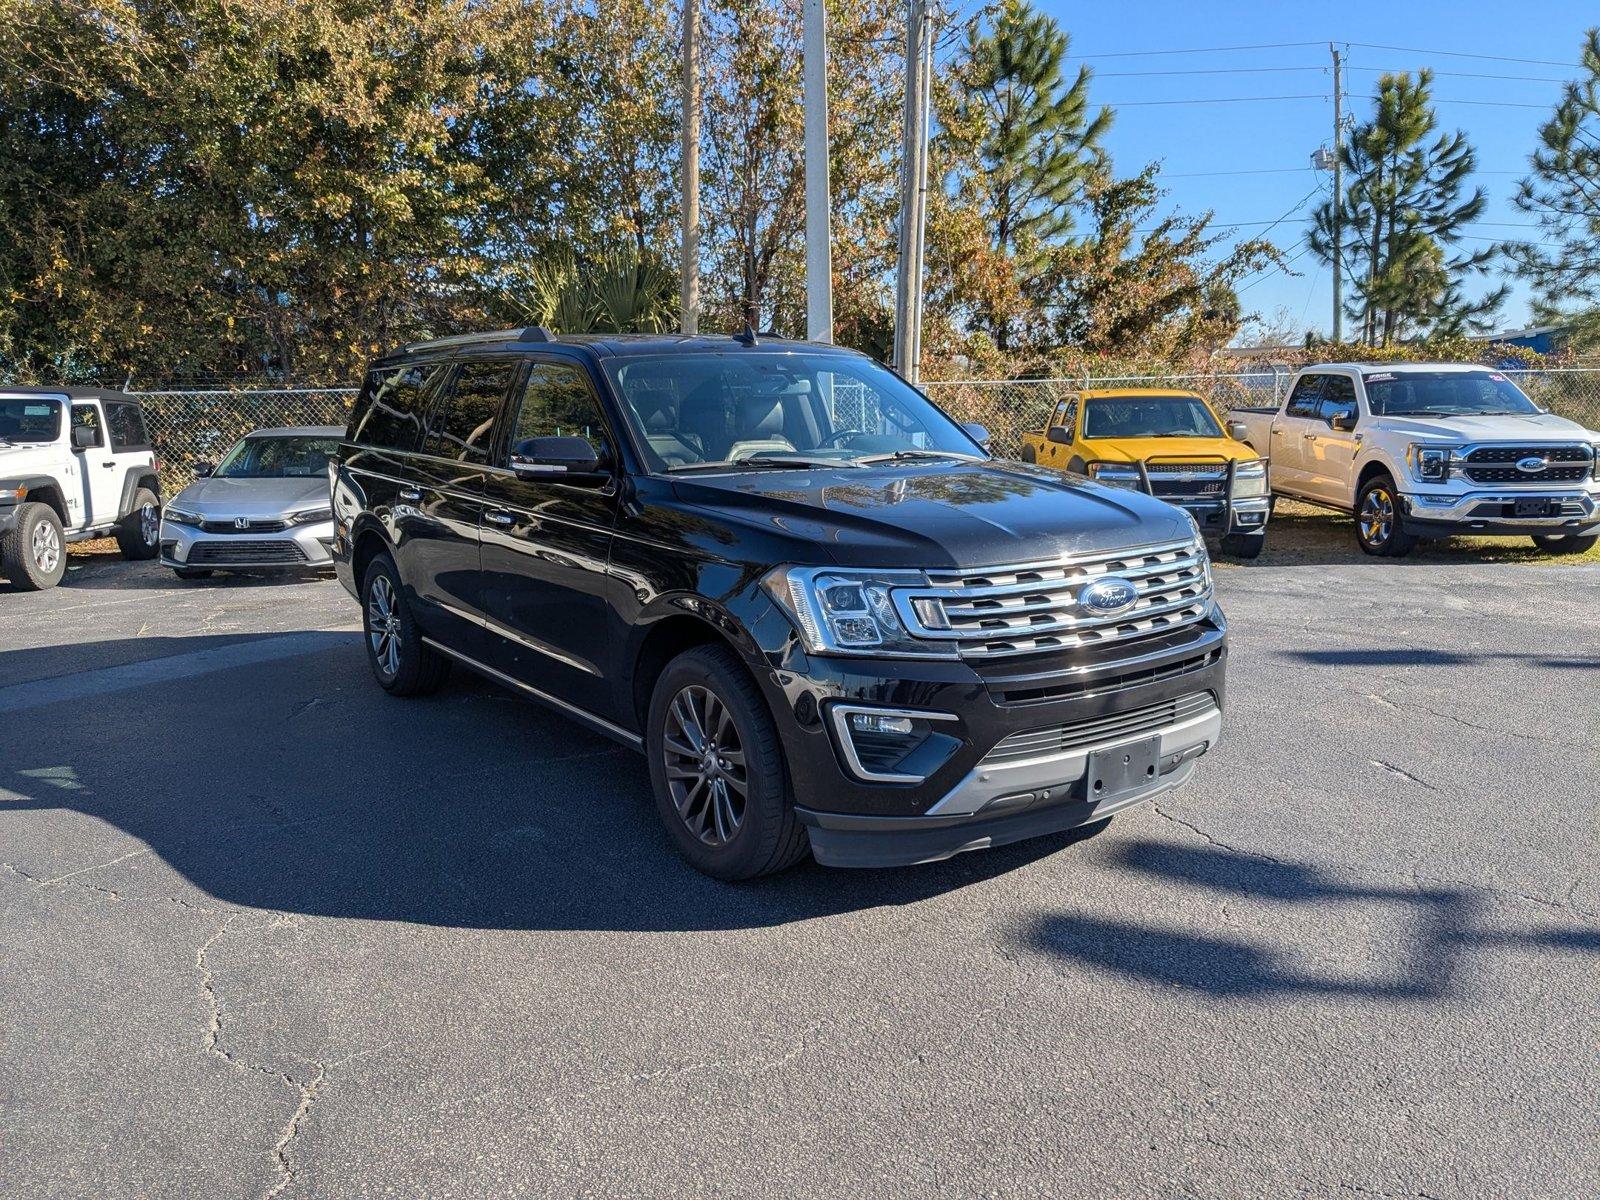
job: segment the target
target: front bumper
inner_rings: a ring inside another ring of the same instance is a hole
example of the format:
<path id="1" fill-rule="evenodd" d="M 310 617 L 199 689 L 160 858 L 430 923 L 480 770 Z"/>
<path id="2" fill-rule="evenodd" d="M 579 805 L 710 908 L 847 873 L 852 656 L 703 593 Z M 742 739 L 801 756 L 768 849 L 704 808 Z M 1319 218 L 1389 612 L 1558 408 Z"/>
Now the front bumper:
<path id="1" fill-rule="evenodd" d="M 1266 497 L 1237 500 L 1227 503 L 1219 499 L 1187 499 L 1179 497 L 1158 497 L 1190 513 L 1195 519 L 1204 535 L 1218 536 L 1234 533 L 1264 533 L 1269 516 L 1270 504 Z"/>
<path id="2" fill-rule="evenodd" d="M 1583 489 L 1506 489 L 1484 488 L 1462 493 L 1424 492 L 1402 493 L 1401 525 L 1406 532 L 1431 538 L 1480 534 L 1486 536 L 1583 535 L 1600 530 L 1600 492 Z M 1550 508 L 1548 516 L 1517 515 L 1518 503 L 1539 502 Z"/>
<path id="3" fill-rule="evenodd" d="M 325 570 L 333 565 L 331 551 L 334 535 L 332 520 L 272 532 L 210 533 L 194 527 L 163 520 L 160 533 L 160 561 L 164 566 L 212 570 Z"/>

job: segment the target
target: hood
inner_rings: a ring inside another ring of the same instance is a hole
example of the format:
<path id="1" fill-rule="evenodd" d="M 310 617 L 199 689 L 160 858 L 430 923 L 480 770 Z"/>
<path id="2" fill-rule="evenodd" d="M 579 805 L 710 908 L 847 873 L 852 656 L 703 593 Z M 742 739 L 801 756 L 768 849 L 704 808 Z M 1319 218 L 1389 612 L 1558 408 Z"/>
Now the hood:
<path id="1" fill-rule="evenodd" d="M 1600 436 L 1571 420 L 1551 414 L 1493 415 L 1428 418 L 1389 416 L 1374 419 L 1373 428 L 1419 439 L 1454 443 L 1539 441 L 1554 440 L 1591 441 Z"/>
<path id="2" fill-rule="evenodd" d="M 12 444 L 0 443 L 0 478 L 22 474 L 53 473 L 50 469 L 59 461 L 63 451 L 59 443 L 34 443 Z"/>
<path id="3" fill-rule="evenodd" d="M 1089 461 L 1131 462 L 1153 458 L 1178 462 L 1189 455 L 1202 462 L 1220 457 L 1238 461 L 1253 461 L 1261 457 L 1250 446 L 1227 437 L 1148 437 L 1140 438 L 1098 439 L 1083 442 Z"/>
<path id="4" fill-rule="evenodd" d="M 1183 512 L 1144 494 L 1103 485 L 1041 467 L 990 461 L 876 465 L 863 468 L 767 471 L 673 480 L 678 500 L 715 518 L 817 547 L 813 565 L 924 568 L 972 567 L 1045 560 L 1069 554 L 1111 551 L 1188 538 L 1193 531 Z"/>
<path id="5" fill-rule="evenodd" d="M 237 517 L 268 518 L 330 503 L 329 483 L 325 475 L 307 477 L 246 479 L 242 478 L 207 478 L 196 481 L 170 500 L 171 505 L 209 519 Z"/>

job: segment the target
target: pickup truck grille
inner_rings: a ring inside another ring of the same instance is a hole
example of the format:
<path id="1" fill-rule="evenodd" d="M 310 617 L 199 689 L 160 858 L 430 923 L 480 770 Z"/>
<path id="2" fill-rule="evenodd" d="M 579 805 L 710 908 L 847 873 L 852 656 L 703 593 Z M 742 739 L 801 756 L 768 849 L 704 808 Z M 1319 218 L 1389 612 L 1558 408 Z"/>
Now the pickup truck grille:
<path id="1" fill-rule="evenodd" d="M 1213 693 L 1206 691 L 1138 708 L 1072 723 L 1015 733 L 1001 740 L 982 758 L 982 765 L 1000 766 L 1037 758 L 1058 756 L 1101 743 L 1138 738 L 1215 711 L 1217 707 Z"/>
<path id="2" fill-rule="evenodd" d="M 963 658 L 979 659 L 1077 649 L 1151 635 L 1202 620 L 1209 606 L 1212 586 L 1203 546 L 1191 541 L 1109 554 L 1070 557 L 1048 562 L 968 570 L 928 572 L 929 585 L 897 591 L 897 607 L 913 636 L 954 642 Z M 1108 616 L 1082 606 L 1081 592 L 1098 579 L 1121 578 L 1134 585 L 1138 598 L 1127 611 Z"/>
<path id="3" fill-rule="evenodd" d="M 1466 456 L 1461 471 L 1467 479 L 1476 483 L 1520 483 L 1540 484 L 1581 481 L 1592 471 L 1591 454 L 1587 447 L 1579 445 L 1560 446 L 1492 446 L 1473 449 Z M 1546 465 L 1537 472 L 1525 472 L 1516 468 L 1518 462 L 1530 458 L 1543 459 Z"/>

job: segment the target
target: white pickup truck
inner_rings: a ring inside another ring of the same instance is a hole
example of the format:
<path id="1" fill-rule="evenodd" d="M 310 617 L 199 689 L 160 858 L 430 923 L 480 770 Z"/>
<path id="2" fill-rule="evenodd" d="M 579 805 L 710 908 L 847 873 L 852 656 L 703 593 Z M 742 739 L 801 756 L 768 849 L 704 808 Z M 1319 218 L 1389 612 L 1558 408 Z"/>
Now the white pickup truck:
<path id="1" fill-rule="evenodd" d="M 1297 373 L 1281 406 L 1232 409 L 1231 420 L 1243 426 L 1244 439 L 1269 462 L 1271 492 L 1353 513 L 1360 546 L 1370 555 L 1398 557 L 1407 554 L 1419 539 L 1466 535 L 1531 536 L 1538 548 L 1553 554 L 1583 553 L 1600 539 L 1600 433 L 1540 409 L 1501 371 L 1468 364 L 1343 364 L 1308 366 Z"/>
<path id="2" fill-rule="evenodd" d="M 159 551 L 160 494 L 154 453 L 141 408 L 133 397 L 99 388 L 29 388 L 0 386 L 0 574 L 16 589 L 37 590 L 56 586 L 66 572 L 65 544 L 100 537 L 115 537 L 124 558 L 153 559 Z"/>

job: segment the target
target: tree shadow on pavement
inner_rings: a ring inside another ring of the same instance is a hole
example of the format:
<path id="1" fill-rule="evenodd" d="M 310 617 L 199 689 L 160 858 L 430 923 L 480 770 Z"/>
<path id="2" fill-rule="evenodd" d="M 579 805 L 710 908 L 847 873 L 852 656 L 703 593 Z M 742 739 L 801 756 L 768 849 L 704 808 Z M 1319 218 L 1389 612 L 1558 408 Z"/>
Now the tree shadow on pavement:
<path id="1" fill-rule="evenodd" d="M 1029 949 L 1157 983 L 1228 998 L 1286 994 L 1365 997 L 1392 1000 L 1435 1000 L 1456 994 L 1464 955 L 1493 946 L 1537 947 L 1600 954 L 1600 929 L 1567 928 L 1527 935 L 1480 929 L 1487 904 L 1473 889 L 1419 882 L 1416 886 L 1364 885 L 1319 868 L 1235 853 L 1215 847 L 1188 847 L 1139 838 L 1116 847 L 1113 864 L 1173 886 L 1228 897 L 1263 899 L 1292 906 L 1320 906 L 1335 920 L 1341 907 L 1352 905 L 1397 905 L 1409 913 L 1409 936 L 1390 947 L 1395 961 L 1386 978 L 1354 977 L 1307 969 L 1306 944 L 1290 940 L 1298 924 L 1286 921 L 1282 943 L 1269 941 L 1273 926 L 1257 925 L 1255 937 L 1156 929 L 1147 924 L 1060 913 L 1039 919 L 1023 938 Z"/>

